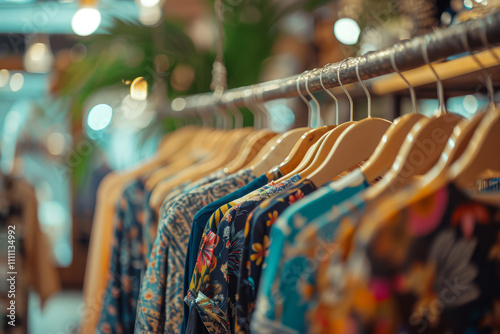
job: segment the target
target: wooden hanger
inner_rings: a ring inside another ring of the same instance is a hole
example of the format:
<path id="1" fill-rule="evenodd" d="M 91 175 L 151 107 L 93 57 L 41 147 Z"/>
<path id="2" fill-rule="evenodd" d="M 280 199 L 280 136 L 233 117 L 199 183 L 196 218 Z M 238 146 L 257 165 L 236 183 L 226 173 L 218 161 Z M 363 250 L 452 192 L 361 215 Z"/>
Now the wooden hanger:
<path id="1" fill-rule="evenodd" d="M 201 128 L 193 137 L 192 144 L 188 145 L 173 158 L 171 163 L 166 166 L 159 169 L 153 173 L 148 177 L 145 185 L 147 189 L 151 190 L 163 180 L 177 172 L 200 161 L 200 157 L 202 154 L 208 156 L 212 151 L 213 146 L 217 144 L 217 140 L 220 139 L 220 133 L 206 128 Z M 203 142 L 203 144 L 199 143 Z"/>
<path id="2" fill-rule="evenodd" d="M 351 125 L 338 138 L 322 164 L 315 170 L 311 174 L 306 176 L 310 180 L 317 186 L 321 186 L 343 172 L 355 166 L 369 158 L 373 152 L 391 123 L 386 120 L 371 117 L 371 98 L 366 87 L 359 77 L 359 60 L 356 67 L 356 73 L 361 84 L 368 98 L 368 118 Z M 337 76 L 339 83 L 350 98 L 350 96 L 341 81 L 339 74 L 340 68 L 347 59 L 340 63 L 337 69 Z M 351 120 L 353 112 L 351 103 Z M 322 155 L 322 152 L 317 153 Z"/>
<path id="3" fill-rule="evenodd" d="M 455 126 L 463 119 L 461 116 L 447 112 L 445 108 L 443 84 L 429 61 L 427 51 L 427 42 L 422 45 L 422 54 L 426 63 L 435 75 L 438 89 L 439 109 L 435 116 L 429 119 L 422 119 L 415 124 L 407 137 L 396 158 L 392 167 L 383 178 L 366 192 L 366 198 L 372 200 L 390 192 L 399 189 L 410 182 L 414 176 L 421 175 L 427 172 L 431 167 L 435 165 L 444 149 L 448 140 L 452 133 Z"/>
<path id="4" fill-rule="evenodd" d="M 384 135 L 372 156 L 368 160 L 361 168 L 368 182 L 373 182 L 382 175 L 387 172 L 393 164 L 399 151 L 403 144 L 405 139 L 415 124 L 426 116 L 417 113 L 417 103 L 414 88 L 402 74 L 397 67 L 395 60 L 395 54 L 399 45 L 396 44 L 391 55 L 391 63 L 394 70 L 408 86 L 412 103 L 413 113 L 402 116 L 395 120 Z"/>
<path id="5" fill-rule="evenodd" d="M 304 128 L 299 128 L 290 130 L 282 135 L 280 137 L 272 147 L 257 161 L 252 161 L 251 168 L 256 175 L 262 175 L 266 173 L 281 163 L 285 159 L 302 135 L 311 129 L 307 127 L 302 127 Z"/>
<path id="6" fill-rule="evenodd" d="M 252 128 L 242 128 L 244 129 L 232 130 L 230 134 L 226 136 L 222 142 L 220 147 L 215 147 L 213 158 L 208 161 L 190 167 L 184 170 L 172 180 L 167 181 L 159 184 L 154 188 L 150 198 L 150 206 L 158 211 L 164 199 L 170 192 L 175 187 L 187 181 L 195 181 L 225 166 L 228 162 L 232 160 L 243 143 L 246 137 L 252 132 Z"/>
<path id="7" fill-rule="evenodd" d="M 499 153 L 500 133 L 500 113 L 497 107 L 486 114 L 475 132 L 467 148 L 460 157 L 449 169 L 449 179 L 462 188 L 473 189 L 478 179 L 496 177 L 500 176 L 500 157 Z"/>
<path id="8" fill-rule="evenodd" d="M 256 158 L 260 154 L 264 154 L 272 145 L 266 149 L 266 145 L 274 140 L 275 143 L 279 137 L 276 133 L 266 129 L 258 130 L 254 133 L 247 137 L 239 153 L 234 160 L 229 163 L 224 169 L 225 173 L 232 174 L 248 166 L 252 159 Z"/>
<path id="9" fill-rule="evenodd" d="M 480 112 L 476 114 L 469 120 L 462 120 L 455 128 L 437 164 L 416 183 L 415 187 L 419 192 L 423 190 L 427 193 L 433 192 L 446 185 L 449 181 L 449 167 L 462 156 L 483 119 L 488 112 L 495 112 L 493 80 L 491 76 L 476 56 L 471 52 L 468 44 L 466 35 L 463 35 L 462 42 L 465 48 L 470 52 L 472 57 L 482 70 L 486 84 L 489 98 L 489 104 L 486 112 Z M 485 29 L 483 29 L 483 44 L 492 52 L 486 39 Z M 500 64 L 500 61 L 494 53 L 493 55 Z"/>

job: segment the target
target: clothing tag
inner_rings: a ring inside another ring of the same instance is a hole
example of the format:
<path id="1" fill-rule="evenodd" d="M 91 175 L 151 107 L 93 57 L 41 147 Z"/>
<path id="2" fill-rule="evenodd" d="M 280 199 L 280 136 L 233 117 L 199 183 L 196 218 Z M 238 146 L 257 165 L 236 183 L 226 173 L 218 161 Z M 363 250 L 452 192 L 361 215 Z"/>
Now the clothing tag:
<path id="1" fill-rule="evenodd" d="M 496 177 L 498 178 L 483 179 L 479 180 L 476 181 L 476 191 L 479 193 L 487 193 L 500 192 L 500 177 Z"/>

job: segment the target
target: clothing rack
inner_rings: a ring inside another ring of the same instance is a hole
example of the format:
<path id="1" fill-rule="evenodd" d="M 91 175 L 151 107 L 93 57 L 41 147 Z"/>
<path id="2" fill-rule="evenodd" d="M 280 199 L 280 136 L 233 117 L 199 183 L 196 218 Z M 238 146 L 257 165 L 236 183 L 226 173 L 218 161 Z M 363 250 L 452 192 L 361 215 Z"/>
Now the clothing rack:
<path id="1" fill-rule="evenodd" d="M 390 62 L 393 54 L 399 71 L 405 71 L 426 65 L 423 51 L 426 47 L 429 62 L 435 62 L 453 56 L 468 52 L 476 52 L 500 44 L 500 10 L 484 17 L 469 21 L 408 40 L 400 42 L 396 48 L 390 47 L 379 51 L 371 52 L 362 56 L 350 58 L 341 62 L 329 64 L 322 68 L 312 70 L 303 75 L 299 74 L 290 77 L 227 90 L 223 93 L 216 96 L 212 93 L 207 93 L 177 98 L 172 101 L 171 106 L 173 111 L 187 112 L 227 106 L 245 107 L 247 101 L 268 101 L 283 98 L 298 96 L 296 81 L 300 79 L 300 89 L 303 94 L 307 94 L 304 77 L 308 76 L 308 87 L 311 92 L 323 91 L 320 82 L 320 71 L 324 87 L 329 88 L 340 86 L 337 77 L 337 69 L 340 65 L 339 75 L 342 84 L 358 82 L 356 71 L 357 65 L 360 78 L 364 80 L 388 74 L 395 72 Z M 461 42 L 465 33 L 469 49 Z"/>

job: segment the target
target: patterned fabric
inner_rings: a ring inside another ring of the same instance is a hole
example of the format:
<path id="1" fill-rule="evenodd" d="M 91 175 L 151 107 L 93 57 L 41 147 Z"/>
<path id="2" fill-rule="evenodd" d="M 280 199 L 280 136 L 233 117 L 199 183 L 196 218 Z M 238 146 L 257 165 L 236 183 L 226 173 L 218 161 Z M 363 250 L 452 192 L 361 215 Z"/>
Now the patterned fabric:
<path id="1" fill-rule="evenodd" d="M 237 313 L 238 325 L 240 333 L 250 333 L 250 319 L 255 306 L 256 294 L 259 286 L 261 274 L 264 264 L 264 258 L 268 250 L 270 230 L 277 218 L 286 208 L 300 200 L 305 196 L 316 190 L 314 184 L 308 180 L 304 180 L 278 195 L 262 202 L 249 216 L 245 226 L 244 242 L 241 260 L 240 273 L 238 281 L 238 297 L 236 305 Z"/>
<path id="2" fill-rule="evenodd" d="M 192 333 L 194 328 L 200 328 L 199 321 L 203 322 L 207 331 L 211 333 L 222 333 L 235 332 L 235 323 L 236 313 L 235 306 L 236 292 L 239 273 L 240 259 L 244 238 L 246 221 L 251 211 L 255 208 L 265 199 L 273 196 L 292 186 L 301 179 L 298 173 L 284 182 L 260 189 L 259 194 L 230 209 L 218 226 L 208 224 L 205 230 L 196 265 L 188 293 L 185 299 L 186 303 L 190 305 L 190 318 L 188 322 L 186 332 Z"/>
<path id="3" fill-rule="evenodd" d="M 188 245 L 188 249 L 185 264 L 184 289 L 184 296 L 186 295 L 189 288 L 190 281 L 193 274 L 194 268 L 198 254 L 199 246 L 202 239 L 204 229 L 211 215 L 220 207 L 231 201 L 233 201 L 265 185 L 269 182 L 267 175 L 262 175 L 240 189 L 209 204 L 203 208 L 194 216 L 192 228 Z M 184 303 L 184 316 L 182 329 L 182 333 L 184 333 L 189 315 L 189 306 Z M 221 220 L 217 219 L 217 224 Z"/>
<path id="4" fill-rule="evenodd" d="M 192 182 L 185 187 L 185 191 L 188 192 L 201 186 L 211 183 L 220 179 L 228 175 L 223 169 L 212 173 L 207 176 L 200 179 L 196 181 Z"/>
<path id="5" fill-rule="evenodd" d="M 129 184 L 125 189 L 122 197 L 117 206 L 114 230 L 114 237 L 108 274 L 107 287 L 103 297 L 103 307 L 101 311 L 100 319 L 96 329 L 96 333 L 134 333 L 137 301 L 139 293 L 141 280 L 148 263 L 148 258 L 157 229 L 154 209 L 150 209 L 148 204 L 151 192 L 145 192 L 144 180 L 136 180 Z"/>
<path id="6" fill-rule="evenodd" d="M 214 182 L 180 195 L 170 207 L 167 212 L 161 209 L 160 222 L 156 238 L 150 256 L 148 267 L 142 282 L 140 296 L 137 311 L 136 332 L 143 333 L 180 333 L 183 316 L 183 298 L 184 262 L 186 254 L 189 236 L 194 215 L 206 205 L 238 189 L 252 181 L 255 177 L 250 169 L 246 169 L 235 174 L 227 176 Z"/>
<path id="7" fill-rule="evenodd" d="M 294 259 L 288 259 L 286 250 L 293 245 L 298 234 L 312 221 L 326 212 L 334 212 L 345 209 L 342 202 L 370 186 L 362 172 L 358 169 L 342 179 L 335 181 L 311 194 L 306 198 L 295 205 L 288 208 L 277 220 L 271 230 L 268 255 L 265 260 L 265 267 L 262 274 L 255 311 L 252 317 L 251 327 L 252 331 L 257 329 L 268 328 L 270 332 L 306 332 L 304 319 L 296 314 L 289 316 L 288 308 L 307 309 L 308 305 L 298 293 L 296 286 L 297 278 L 301 270 L 307 270 L 307 261 L 296 264 Z"/>
<path id="8" fill-rule="evenodd" d="M 418 196 L 400 211 L 385 205 L 385 218 L 373 224 L 368 212 L 354 235 L 352 231 L 359 220 L 357 215 L 335 219 L 342 222 L 334 240 L 325 240 L 324 244 L 333 250 L 310 276 L 316 277 L 317 290 L 313 295 L 316 307 L 306 316 L 310 321 L 309 330 L 314 333 L 336 333 L 353 332 L 374 333 L 378 332 L 397 333 L 498 333 L 500 329 L 500 207 L 482 203 L 466 195 L 452 184 L 431 194 Z M 303 245 L 297 251 L 310 253 L 317 251 L 318 239 L 323 241 L 322 234 L 332 227 L 326 226 L 315 233 L 305 233 Z"/>

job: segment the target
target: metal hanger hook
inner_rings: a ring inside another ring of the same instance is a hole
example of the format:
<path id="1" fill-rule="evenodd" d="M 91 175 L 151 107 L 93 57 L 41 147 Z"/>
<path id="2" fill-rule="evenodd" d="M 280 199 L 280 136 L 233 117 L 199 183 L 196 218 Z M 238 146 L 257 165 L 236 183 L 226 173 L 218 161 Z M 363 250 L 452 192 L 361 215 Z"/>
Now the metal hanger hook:
<path id="1" fill-rule="evenodd" d="M 434 66 L 430 63 L 428 53 L 428 46 L 430 37 L 429 36 L 425 36 L 426 40 L 426 42 L 421 44 L 421 47 L 422 55 L 426 64 L 427 65 L 428 65 L 434 75 L 436 79 L 438 96 L 439 108 L 438 107 L 440 113 L 445 113 L 447 112 L 445 106 L 444 94 L 444 90 L 442 82 L 437 73 L 435 70 Z"/>
<path id="2" fill-rule="evenodd" d="M 359 57 L 356 66 L 356 75 L 358 79 L 358 80 L 362 87 L 367 97 L 368 107 L 368 118 L 370 118 L 372 117 L 371 112 L 372 108 L 371 107 L 371 96 L 363 80 L 361 80 L 359 73 L 359 67 L 360 59 Z"/>
<path id="3" fill-rule="evenodd" d="M 305 80 L 305 87 L 308 94 L 314 102 L 317 108 L 315 113 L 316 115 L 316 123 L 314 127 L 316 128 L 320 126 L 321 126 L 322 121 L 321 118 L 321 112 L 320 105 L 318 101 L 310 91 L 309 89 L 309 85 L 308 81 L 309 79 L 309 75 L 306 75 Z M 311 119 L 312 122 L 312 115 L 310 115 Z"/>
<path id="4" fill-rule="evenodd" d="M 397 51 L 399 44 L 400 43 L 398 43 L 394 45 L 394 49 L 392 53 L 391 54 L 391 63 L 392 67 L 396 73 L 400 76 L 403 81 L 407 84 L 409 91 L 411 99 L 413 111 L 415 114 L 418 113 L 418 109 L 415 90 L 414 88 L 409 82 L 403 75 L 397 66 L 395 58 L 395 55 Z"/>
<path id="5" fill-rule="evenodd" d="M 347 90 L 342 83 L 340 79 L 340 68 L 342 67 L 343 63 L 347 61 L 353 57 L 350 57 L 346 59 L 342 60 L 337 68 L 337 80 L 345 93 L 347 96 L 349 100 L 350 106 L 350 121 L 353 121 L 353 101 L 351 96 Z"/>
<path id="6" fill-rule="evenodd" d="M 255 92 L 255 97 L 258 103 L 258 107 L 262 112 L 265 117 L 264 118 L 264 124 L 263 122 L 264 127 L 269 127 L 271 119 L 270 113 L 266 106 L 265 107 L 265 102 L 263 98 L 263 92 L 262 90 Z M 254 89 L 257 90 L 257 88 Z"/>
<path id="7" fill-rule="evenodd" d="M 258 129 L 262 129 L 262 121 L 261 112 L 257 110 L 254 109 L 256 108 L 252 105 L 252 101 L 251 97 L 253 90 L 254 89 L 250 89 L 250 94 L 246 95 L 247 94 L 244 94 L 243 99 L 244 104 L 248 110 L 252 113 L 254 119 L 253 120 L 254 127 Z"/>
<path id="8" fill-rule="evenodd" d="M 478 65 L 480 68 L 485 78 L 486 82 L 486 86 L 488 93 L 490 107 L 494 107 L 494 100 L 493 83 L 491 75 L 488 72 L 476 55 L 471 51 L 467 38 L 467 34 L 462 34 L 460 37 L 462 45 L 471 56 Z"/>
<path id="9" fill-rule="evenodd" d="M 322 74 L 325 67 L 331 65 L 331 63 L 328 64 L 324 66 L 323 66 L 320 72 L 319 78 L 320 82 L 320 84 L 326 93 L 332 97 L 335 102 L 335 115 L 336 121 L 335 125 L 338 125 L 339 121 L 338 116 L 339 107 L 338 103 L 338 99 L 334 96 L 332 92 L 325 87 L 322 78 Z"/>
<path id="10" fill-rule="evenodd" d="M 306 105 L 308 110 L 308 118 L 309 126 L 312 126 L 311 122 L 312 118 L 311 112 L 312 113 L 310 104 L 301 92 L 300 87 L 300 82 L 303 76 L 310 72 L 309 71 L 309 70 L 306 71 L 300 74 L 296 81 L 296 88 L 298 93 L 300 97 Z"/>

